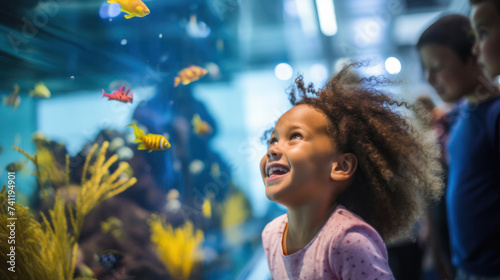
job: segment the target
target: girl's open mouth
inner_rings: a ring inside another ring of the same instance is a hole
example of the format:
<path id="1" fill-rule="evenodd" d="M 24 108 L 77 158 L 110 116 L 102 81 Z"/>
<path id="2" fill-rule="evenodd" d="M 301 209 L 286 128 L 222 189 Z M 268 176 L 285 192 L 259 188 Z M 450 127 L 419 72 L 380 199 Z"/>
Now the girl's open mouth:
<path id="1" fill-rule="evenodd" d="M 270 181 L 278 179 L 286 175 L 286 172 L 285 174 L 279 175 L 273 175 L 269 177 L 265 178 L 268 180 L 266 181 Z"/>
<path id="2" fill-rule="evenodd" d="M 278 179 L 284 176 L 288 173 L 289 173 L 290 169 L 286 166 L 279 164 L 270 164 L 266 169 L 267 181 L 270 181 Z"/>

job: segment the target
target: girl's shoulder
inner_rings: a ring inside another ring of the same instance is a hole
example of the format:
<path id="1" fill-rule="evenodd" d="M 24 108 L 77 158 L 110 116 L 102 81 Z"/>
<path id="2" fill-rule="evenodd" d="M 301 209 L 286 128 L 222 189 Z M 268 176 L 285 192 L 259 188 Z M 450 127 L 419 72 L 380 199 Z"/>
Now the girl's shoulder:
<path id="1" fill-rule="evenodd" d="M 262 239 L 267 238 L 278 235 L 281 235 L 286 223 L 287 223 L 287 215 L 286 213 L 274 219 L 266 225 L 262 232 Z"/>
<path id="2" fill-rule="evenodd" d="M 339 205 L 334 212 L 332 216 L 327 223 L 330 224 L 335 225 L 335 228 L 339 228 L 344 230 L 356 226 L 361 226 L 365 227 L 369 230 L 376 230 L 372 226 L 359 216 L 342 205 Z"/>
<path id="3" fill-rule="evenodd" d="M 343 206 L 338 206 L 334 214 L 325 226 L 327 231 L 331 238 L 332 242 L 339 246 L 345 245 L 345 242 L 353 236 L 361 236 L 365 239 L 371 240 L 375 243 L 383 243 L 382 238 L 374 228 L 360 217 Z"/>
<path id="4" fill-rule="evenodd" d="M 386 247 L 382 239 L 376 230 L 359 216 L 343 207 L 337 209 L 335 215 L 332 220 L 333 228 L 330 233 L 330 246 L 327 252 L 330 265 L 339 277 L 345 279 L 363 279 L 369 276 L 373 276 L 379 279 L 394 279 L 391 271 L 388 265 L 388 256 Z"/>

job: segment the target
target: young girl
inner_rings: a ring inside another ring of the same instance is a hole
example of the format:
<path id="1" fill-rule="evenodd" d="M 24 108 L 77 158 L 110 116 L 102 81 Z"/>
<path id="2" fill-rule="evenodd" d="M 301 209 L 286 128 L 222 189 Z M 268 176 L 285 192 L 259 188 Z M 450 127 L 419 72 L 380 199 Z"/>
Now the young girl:
<path id="1" fill-rule="evenodd" d="M 418 133 L 407 118 L 392 109 L 396 106 L 404 106 L 408 109 L 415 109 L 405 103 L 395 101 L 385 94 L 363 84 L 376 84 L 379 78 L 362 79 L 361 83 L 347 84 L 346 77 L 350 76 L 351 65 L 329 80 L 324 88 L 314 91 L 312 84 L 306 87 L 300 75 L 295 82 L 298 90 L 291 90 L 290 97 L 293 108 L 280 117 L 271 135 L 268 151 L 261 160 L 260 167 L 268 198 L 285 206 L 288 213 L 275 219 L 266 226 L 262 234 L 263 244 L 273 279 L 394 279 L 387 261 L 387 252 L 383 240 L 392 240 L 407 233 L 419 214 L 423 200 L 428 197 L 437 198 L 443 185 L 440 177 L 439 152 L 433 143 L 424 139 L 424 133 Z"/>

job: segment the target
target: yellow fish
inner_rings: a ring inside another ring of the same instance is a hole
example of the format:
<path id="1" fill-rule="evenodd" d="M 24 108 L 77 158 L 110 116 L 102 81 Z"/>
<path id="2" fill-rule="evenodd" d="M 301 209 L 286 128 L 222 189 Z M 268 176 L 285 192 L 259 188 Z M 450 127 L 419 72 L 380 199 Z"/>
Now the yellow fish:
<path id="1" fill-rule="evenodd" d="M 122 221 L 118 218 L 114 216 L 110 216 L 106 221 L 101 221 L 100 226 L 101 224 L 101 230 L 104 234 L 109 233 L 118 240 L 122 240 L 124 236 L 124 230 Z"/>
<path id="2" fill-rule="evenodd" d="M 212 130 L 211 126 L 205 121 L 201 120 L 200 116 L 197 114 L 196 113 L 193 117 L 192 121 L 193 129 L 194 133 L 201 136 L 205 135 L 211 132 Z"/>
<path id="3" fill-rule="evenodd" d="M 79 265 L 78 268 L 76 268 L 79 272 L 80 273 L 80 277 L 85 278 L 90 278 L 94 279 L 95 277 L 94 273 L 93 272 L 88 266 L 83 263 Z"/>
<path id="4" fill-rule="evenodd" d="M 160 150 L 165 150 L 171 147 L 171 145 L 167 139 L 164 136 L 156 134 L 149 134 L 145 135 L 144 131 L 140 130 L 135 124 L 129 124 L 134 128 L 134 132 L 136 139 L 132 142 L 139 142 L 138 150 L 149 150 L 149 152 L 155 150 L 159 151 Z"/>
<path id="5" fill-rule="evenodd" d="M 211 218 L 211 205 L 210 200 L 209 198 L 205 198 L 203 203 L 202 206 L 202 212 L 203 216 L 207 218 Z"/>
<path id="6" fill-rule="evenodd" d="M 15 110 L 19 106 L 21 102 L 21 97 L 17 94 L 19 94 L 19 86 L 18 84 L 14 84 L 14 89 L 12 93 L 8 96 L 4 96 L 3 99 L 3 104 L 9 106 L 13 107 Z"/>
<path id="7" fill-rule="evenodd" d="M 121 11 L 122 11 L 128 14 L 124 16 L 127 20 L 133 17 L 143 17 L 151 13 L 150 12 L 150 11 L 146 5 L 140 0 L 109 0 L 106 2 L 111 3 L 118 3 L 121 7 Z"/>
<path id="8" fill-rule="evenodd" d="M 40 82 L 35 85 L 34 89 L 30 91 L 29 96 L 32 97 L 34 96 L 44 98 L 48 98 L 52 95 L 51 94 L 49 90 L 45 85 L 43 82 Z"/>
<path id="9" fill-rule="evenodd" d="M 198 80 L 207 74 L 207 70 L 198 66 L 191 66 L 186 68 L 185 68 L 178 72 L 178 76 L 174 78 L 174 87 L 176 87 L 182 82 L 183 85 L 186 85 L 197 80 Z"/>
<path id="10" fill-rule="evenodd" d="M 220 175 L 220 168 L 219 164 L 215 162 L 211 165 L 211 169 L 210 173 L 212 177 L 218 178 Z"/>

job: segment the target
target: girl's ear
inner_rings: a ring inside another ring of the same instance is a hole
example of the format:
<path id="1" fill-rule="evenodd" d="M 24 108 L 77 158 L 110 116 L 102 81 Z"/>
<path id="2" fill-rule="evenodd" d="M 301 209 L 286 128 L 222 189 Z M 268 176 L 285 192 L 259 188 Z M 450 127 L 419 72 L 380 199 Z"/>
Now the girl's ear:
<path id="1" fill-rule="evenodd" d="M 333 163 L 331 171 L 330 178 L 335 181 L 344 181 L 352 178 L 357 168 L 358 163 L 357 158 L 354 154 L 350 153 L 345 153 L 338 155 L 337 160 Z"/>

